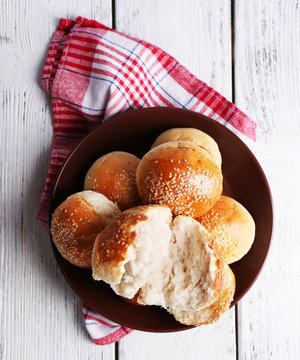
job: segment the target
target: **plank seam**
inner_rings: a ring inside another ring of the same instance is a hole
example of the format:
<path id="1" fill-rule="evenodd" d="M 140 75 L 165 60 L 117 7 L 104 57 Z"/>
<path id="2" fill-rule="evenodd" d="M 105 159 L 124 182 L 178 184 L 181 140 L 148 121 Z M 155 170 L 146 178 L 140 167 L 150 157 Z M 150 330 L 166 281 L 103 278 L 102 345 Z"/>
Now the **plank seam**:
<path id="1" fill-rule="evenodd" d="M 231 75 L 232 95 L 232 102 L 235 103 L 235 0 L 231 0 L 231 56 L 232 70 Z M 239 360 L 239 342 L 238 321 L 238 304 L 236 304 L 235 307 L 235 331 L 236 353 L 236 360 Z"/>
<path id="2" fill-rule="evenodd" d="M 112 0 L 111 3 L 111 10 L 112 24 L 112 28 L 115 29 L 116 29 L 116 0 Z M 119 341 L 115 342 L 114 346 L 115 360 L 119 360 Z"/>
<path id="3" fill-rule="evenodd" d="M 114 346 L 115 352 L 115 360 L 119 360 L 119 342 L 115 342 L 115 348 Z"/>
<path id="4" fill-rule="evenodd" d="M 231 56 L 232 70 L 231 74 L 232 92 L 232 102 L 235 103 L 235 0 L 231 0 Z"/>
<path id="5" fill-rule="evenodd" d="M 112 0 L 111 6 L 112 14 L 112 28 L 115 29 L 116 29 L 116 0 Z"/>

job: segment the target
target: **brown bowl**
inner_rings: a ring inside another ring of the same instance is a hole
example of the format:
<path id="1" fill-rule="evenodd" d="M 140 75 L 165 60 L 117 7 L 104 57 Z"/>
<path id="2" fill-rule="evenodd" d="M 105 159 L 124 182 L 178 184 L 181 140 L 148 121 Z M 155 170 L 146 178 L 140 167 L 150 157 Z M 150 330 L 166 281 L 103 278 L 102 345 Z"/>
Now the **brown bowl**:
<path id="1" fill-rule="evenodd" d="M 242 298 L 255 281 L 262 267 L 269 249 L 271 239 L 273 216 L 271 195 L 267 180 L 257 160 L 245 144 L 234 134 L 224 126 L 205 116 L 186 110 L 171 108 L 151 108 L 128 112 L 117 116 L 104 123 L 84 138 L 67 159 L 56 181 L 52 197 L 50 216 L 57 206 L 71 194 L 83 190 L 84 178 L 88 169 L 97 158 L 109 152 L 118 150 L 130 152 L 140 157 L 148 151 L 157 136 L 165 130 L 176 127 L 191 127 L 200 129 L 213 137 L 218 144 L 222 157 L 222 168 L 224 180 L 224 194 L 232 197 L 244 205 L 253 217 L 256 225 L 256 234 L 254 243 L 248 254 L 239 261 L 231 265 L 236 277 L 236 291 L 232 306 Z M 111 290 L 110 286 L 101 281 L 92 280 L 91 270 L 81 269 L 72 265 L 61 256 L 52 242 L 54 253 L 58 264 L 66 279 L 77 294 L 95 311 L 113 321 L 125 326 L 145 331 L 162 332 L 181 331 L 192 327 L 181 324 L 163 309 L 155 306 L 141 307 L 135 306 L 125 301 Z"/>

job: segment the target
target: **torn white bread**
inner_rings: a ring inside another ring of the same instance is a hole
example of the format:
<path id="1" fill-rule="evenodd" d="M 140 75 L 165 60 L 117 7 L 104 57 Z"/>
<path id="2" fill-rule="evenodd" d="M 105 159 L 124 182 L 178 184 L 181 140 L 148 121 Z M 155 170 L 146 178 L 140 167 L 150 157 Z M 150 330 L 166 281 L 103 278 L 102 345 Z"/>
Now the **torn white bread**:
<path id="1" fill-rule="evenodd" d="M 216 254 L 214 250 L 209 244 L 206 238 L 205 233 L 193 218 L 184 216 L 176 216 L 171 226 L 173 238 L 170 244 L 170 266 L 168 282 L 165 284 L 164 295 L 167 300 L 168 307 L 173 307 L 184 310 L 194 310 L 202 308 L 209 305 L 219 293 L 220 285 L 222 281 L 223 271 L 223 265 Z"/>
<path id="2" fill-rule="evenodd" d="M 168 309 L 170 313 L 174 315 L 175 319 L 180 322 L 187 325 L 194 325 L 211 324 L 218 320 L 229 308 L 234 296 L 236 284 L 234 275 L 232 271 L 228 265 L 225 265 L 224 272 L 224 278 L 223 287 L 221 292 L 217 298 L 208 306 L 197 311 L 192 312 L 184 310 L 180 310 L 176 307 Z"/>
<path id="3" fill-rule="evenodd" d="M 97 237 L 94 245 L 92 262 L 94 279 L 107 281 L 118 295 L 130 299 L 136 297 L 137 304 L 162 306 L 168 310 L 195 312 L 210 305 L 219 295 L 223 287 L 224 267 L 219 252 L 207 240 L 202 226 L 192 218 L 184 216 L 178 216 L 173 221 L 170 209 L 166 207 L 155 205 L 147 205 L 127 210 L 113 220 Z"/>

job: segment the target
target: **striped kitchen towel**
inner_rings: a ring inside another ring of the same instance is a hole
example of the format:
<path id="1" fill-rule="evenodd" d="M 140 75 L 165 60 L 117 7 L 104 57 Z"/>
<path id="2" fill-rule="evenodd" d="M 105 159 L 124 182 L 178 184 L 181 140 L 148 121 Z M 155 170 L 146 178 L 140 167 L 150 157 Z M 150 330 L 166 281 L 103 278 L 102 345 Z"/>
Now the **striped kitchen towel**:
<path id="1" fill-rule="evenodd" d="M 49 171 L 37 215 L 39 221 L 48 227 L 48 214 L 51 194 L 56 176 L 69 153 L 87 133 L 115 114 L 134 109 L 152 107 L 175 107 L 187 109 L 206 115 L 223 124 L 235 133 L 251 148 L 255 142 L 256 123 L 243 113 L 233 104 L 213 89 L 193 75 L 172 57 L 161 49 L 147 42 L 126 35 L 103 25 L 93 20 L 78 17 L 76 21 L 61 19 L 50 44 L 47 58 L 43 69 L 42 80 L 43 87 L 52 97 L 54 134 Z M 83 312 L 86 327 L 95 343 L 100 344 L 107 344 L 118 340 L 132 330 L 114 323 L 93 312 L 84 305 Z"/>
<path id="2" fill-rule="evenodd" d="M 91 337 L 94 343 L 98 345 L 105 345 L 113 343 L 119 340 L 134 330 L 117 324 L 107 319 L 99 314 L 94 312 L 85 304 L 83 304 L 82 309 L 84 322 L 87 330 Z"/>

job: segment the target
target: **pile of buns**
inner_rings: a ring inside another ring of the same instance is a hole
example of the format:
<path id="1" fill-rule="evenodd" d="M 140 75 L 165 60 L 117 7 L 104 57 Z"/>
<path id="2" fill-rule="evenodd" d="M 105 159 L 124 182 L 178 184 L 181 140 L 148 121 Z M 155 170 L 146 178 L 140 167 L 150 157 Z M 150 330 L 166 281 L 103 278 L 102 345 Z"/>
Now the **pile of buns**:
<path id="1" fill-rule="evenodd" d="M 255 224 L 249 212 L 240 204 L 232 198 L 222 195 L 223 187 L 223 179 L 221 167 L 222 159 L 217 143 L 210 136 L 199 130 L 190 128 L 177 128 L 166 131 L 157 138 L 150 151 L 145 154 L 141 160 L 134 155 L 123 152 L 113 152 L 105 155 L 95 161 L 86 174 L 83 191 L 69 196 L 53 213 L 50 231 L 55 245 L 63 257 L 74 265 L 85 268 L 92 268 L 92 275 L 95 280 L 102 280 L 109 284 L 115 292 L 127 301 L 137 305 L 155 305 L 163 307 L 182 324 L 193 325 L 213 323 L 229 308 L 234 296 L 235 288 L 235 276 L 228 265 L 243 257 L 250 249 L 255 237 Z"/>

